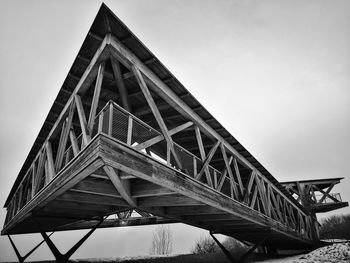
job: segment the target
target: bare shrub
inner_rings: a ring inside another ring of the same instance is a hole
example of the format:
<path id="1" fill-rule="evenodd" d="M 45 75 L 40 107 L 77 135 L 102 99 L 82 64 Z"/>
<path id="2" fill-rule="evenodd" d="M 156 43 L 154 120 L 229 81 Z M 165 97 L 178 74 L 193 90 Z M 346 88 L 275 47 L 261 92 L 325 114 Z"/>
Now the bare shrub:
<path id="1" fill-rule="evenodd" d="M 321 221 L 320 236 L 323 239 L 350 239 L 350 215 L 335 215 L 337 216 L 332 216 Z"/>
<path id="2" fill-rule="evenodd" d="M 206 237 L 201 237 L 196 243 L 194 247 L 191 252 L 194 254 L 203 254 L 212 253 L 220 251 L 220 249 L 215 242 L 210 236 L 204 236 Z"/>
<path id="3" fill-rule="evenodd" d="M 158 225 L 160 226 L 157 226 L 153 233 L 152 242 L 150 249 L 150 254 L 153 255 L 168 255 L 172 252 L 173 240 L 173 236 L 169 226 L 162 225 Z"/>

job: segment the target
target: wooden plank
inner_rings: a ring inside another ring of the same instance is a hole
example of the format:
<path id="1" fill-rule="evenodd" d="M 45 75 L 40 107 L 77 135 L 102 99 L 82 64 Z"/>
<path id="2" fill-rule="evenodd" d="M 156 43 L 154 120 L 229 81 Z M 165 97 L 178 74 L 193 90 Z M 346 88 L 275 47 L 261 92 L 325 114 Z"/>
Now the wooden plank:
<path id="1" fill-rule="evenodd" d="M 112 57 L 111 61 L 114 77 L 117 83 L 117 87 L 122 100 L 123 108 L 129 112 L 132 113 L 132 110 L 130 102 L 128 97 L 128 93 L 124 83 L 123 76 L 120 67 L 119 61 L 113 58 Z"/>
<path id="2" fill-rule="evenodd" d="M 66 148 L 68 138 L 70 130 L 72 126 L 72 123 L 75 110 L 75 105 L 74 101 L 73 101 L 70 106 L 69 112 L 64 126 L 62 129 L 61 136 L 57 153 L 56 157 L 55 166 L 55 171 L 58 172 L 62 165 L 63 160 L 63 156 Z"/>
<path id="3" fill-rule="evenodd" d="M 141 73 L 137 67 L 133 66 L 132 67 L 132 72 L 133 72 L 142 91 L 151 110 L 158 124 L 165 139 L 169 145 L 169 146 L 174 158 L 177 165 L 180 169 L 184 169 L 179 158 L 176 152 L 175 151 L 174 144 L 162 117 L 146 84 L 143 78 Z"/>
<path id="4" fill-rule="evenodd" d="M 125 200 L 130 206 L 134 207 L 138 206 L 136 205 L 136 201 L 135 199 L 131 197 L 131 190 L 130 181 L 121 179 L 118 171 L 109 166 L 104 166 L 103 168 L 106 173 L 119 193 Z"/>
<path id="5" fill-rule="evenodd" d="M 47 175 L 46 173 L 47 178 L 49 181 L 47 183 L 51 181 L 55 176 L 56 175 L 55 173 L 53 157 L 51 144 L 50 141 L 47 141 L 45 146 L 46 150 L 46 154 L 47 160 L 46 162 L 47 166 Z"/>
<path id="6" fill-rule="evenodd" d="M 76 94 L 75 97 L 75 101 L 79 119 L 80 125 L 80 127 L 82 131 L 83 141 L 82 139 L 83 143 L 84 146 L 88 144 L 91 139 L 88 125 L 86 119 L 85 113 L 84 110 L 80 96 Z"/>
<path id="7" fill-rule="evenodd" d="M 141 150 L 149 147 L 163 140 L 164 140 L 164 135 L 161 134 L 157 136 L 148 140 L 133 147 L 133 148 L 137 150 Z M 170 130 L 169 131 L 169 135 L 171 136 L 175 134 L 188 128 L 194 124 L 191 122 L 187 122 L 185 123 L 180 125 Z"/>
<path id="8" fill-rule="evenodd" d="M 88 129 L 90 134 L 92 133 L 93 127 L 95 123 L 95 119 L 99 101 L 100 95 L 103 79 L 105 66 L 105 62 L 103 60 L 99 66 L 96 80 L 93 97 L 91 106 L 90 111 L 88 123 Z"/>

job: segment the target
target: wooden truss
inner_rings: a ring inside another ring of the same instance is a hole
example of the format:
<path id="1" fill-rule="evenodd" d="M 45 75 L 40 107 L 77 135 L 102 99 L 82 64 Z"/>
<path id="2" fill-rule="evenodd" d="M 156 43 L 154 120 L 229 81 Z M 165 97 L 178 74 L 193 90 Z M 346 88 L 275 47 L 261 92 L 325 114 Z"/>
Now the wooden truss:
<path id="1" fill-rule="evenodd" d="M 277 181 L 267 177 L 247 158 L 214 129 L 187 104 L 167 84 L 172 79 L 161 79 L 146 65 L 153 60 L 142 61 L 124 45 L 122 41 L 109 32 L 103 37 L 89 33 L 101 43 L 92 59 L 85 59 L 89 64 L 81 77 L 76 77 L 76 87 L 67 100 L 31 165 L 7 204 L 7 214 L 3 233 L 16 233 L 41 232 L 46 241 L 51 243 L 45 233 L 49 230 L 61 230 L 91 228 L 116 226 L 157 223 L 182 222 L 204 228 L 214 232 L 227 234 L 259 242 L 262 238 L 259 234 L 271 231 L 277 237 L 284 236 L 297 242 L 311 243 L 315 241 L 312 233 L 316 219 L 301 205 L 293 199 Z M 40 228 L 24 229 L 19 225 L 31 217 L 46 219 Z M 325 194 L 317 202 L 322 203 L 327 199 L 335 198 L 330 195 L 331 187 L 325 190 L 316 186 L 308 187 L 312 199 L 315 189 Z M 96 226 L 96 219 L 116 214 L 119 221 L 106 220 Z M 132 209 L 143 217 L 137 221 L 130 219 Z M 51 245 L 53 252 L 64 261 L 69 257 L 61 254 Z M 297 190 L 294 186 L 289 188 L 293 195 Z M 61 220 L 58 226 L 55 220 Z"/>

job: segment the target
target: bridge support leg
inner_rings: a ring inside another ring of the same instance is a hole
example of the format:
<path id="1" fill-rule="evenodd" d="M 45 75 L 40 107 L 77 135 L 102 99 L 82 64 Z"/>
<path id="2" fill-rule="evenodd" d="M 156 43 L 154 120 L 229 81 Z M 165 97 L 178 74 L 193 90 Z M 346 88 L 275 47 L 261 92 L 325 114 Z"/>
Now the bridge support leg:
<path id="1" fill-rule="evenodd" d="M 218 241 L 211 230 L 210 233 L 210 234 L 212 238 L 213 238 L 216 243 L 220 248 L 228 259 L 229 259 L 231 263 L 237 263 L 240 261 L 237 261 L 227 249 L 221 244 L 219 240 Z"/>
<path id="2" fill-rule="evenodd" d="M 31 250 L 26 254 L 27 255 L 22 256 L 15 245 L 14 242 L 10 236 L 9 234 L 8 237 L 13 248 L 16 254 L 19 263 L 23 263 L 31 254 L 45 242 L 45 240 L 43 240 L 39 243 Z M 55 232 L 53 232 L 48 236 L 50 236 Z"/>
<path id="3" fill-rule="evenodd" d="M 57 263 L 66 263 L 70 260 L 69 259 L 77 250 L 87 239 L 101 224 L 104 220 L 104 218 L 101 218 L 97 225 L 94 227 L 84 236 L 65 254 L 60 253 L 60 252 L 52 241 L 46 233 L 47 232 L 43 231 L 39 223 L 38 224 L 40 231 L 40 232 L 48 246 L 53 254 L 55 258 Z"/>
<path id="4" fill-rule="evenodd" d="M 231 253 L 220 243 L 220 241 L 215 238 L 212 231 L 210 231 L 210 234 L 211 236 L 223 252 L 230 261 L 232 263 L 243 263 L 249 256 L 249 255 L 253 253 L 255 249 L 259 246 L 267 239 L 270 234 L 270 232 L 268 232 L 266 236 L 265 236 L 260 240 L 245 253 L 242 257 L 237 260 L 233 257 Z"/>
<path id="5" fill-rule="evenodd" d="M 261 239 L 253 246 L 237 261 L 240 262 L 244 262 L 249 256 L 249 255 L 253 253 L 255 249 L 259 246 L 267 239 L 270 234 L 271 233 L 266 233 L 268 234 Z"/>

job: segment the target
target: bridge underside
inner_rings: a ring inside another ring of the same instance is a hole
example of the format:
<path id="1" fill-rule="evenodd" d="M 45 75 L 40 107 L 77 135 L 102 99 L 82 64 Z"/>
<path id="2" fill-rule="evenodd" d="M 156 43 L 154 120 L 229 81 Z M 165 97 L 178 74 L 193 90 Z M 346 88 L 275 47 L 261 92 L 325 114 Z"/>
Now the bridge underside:
<path id="1" fill-rule="evenodd" d="M 256 243 L 264 237 L 268 236 L 266 243 L 277 248 L 304 249 L 313 245 L 311 241 L 302 237 L 282 224 L 238 202 L 177 170 L 172 168 L 153 158 L 103 134 L 99 134 L 65 168 L 10 220 L 3 230 L 1 234 L 19 234 L 39 232 L 39 224 L 45 232 L 90 228 L 102 217 L 133 209 L 153 214 L 153 221 L 138 222 L 142 224 L 180 222 L 237 238 L 249 242 Z M 106 222 L 99 227 L 116 227 L 114 223 Z"/>

